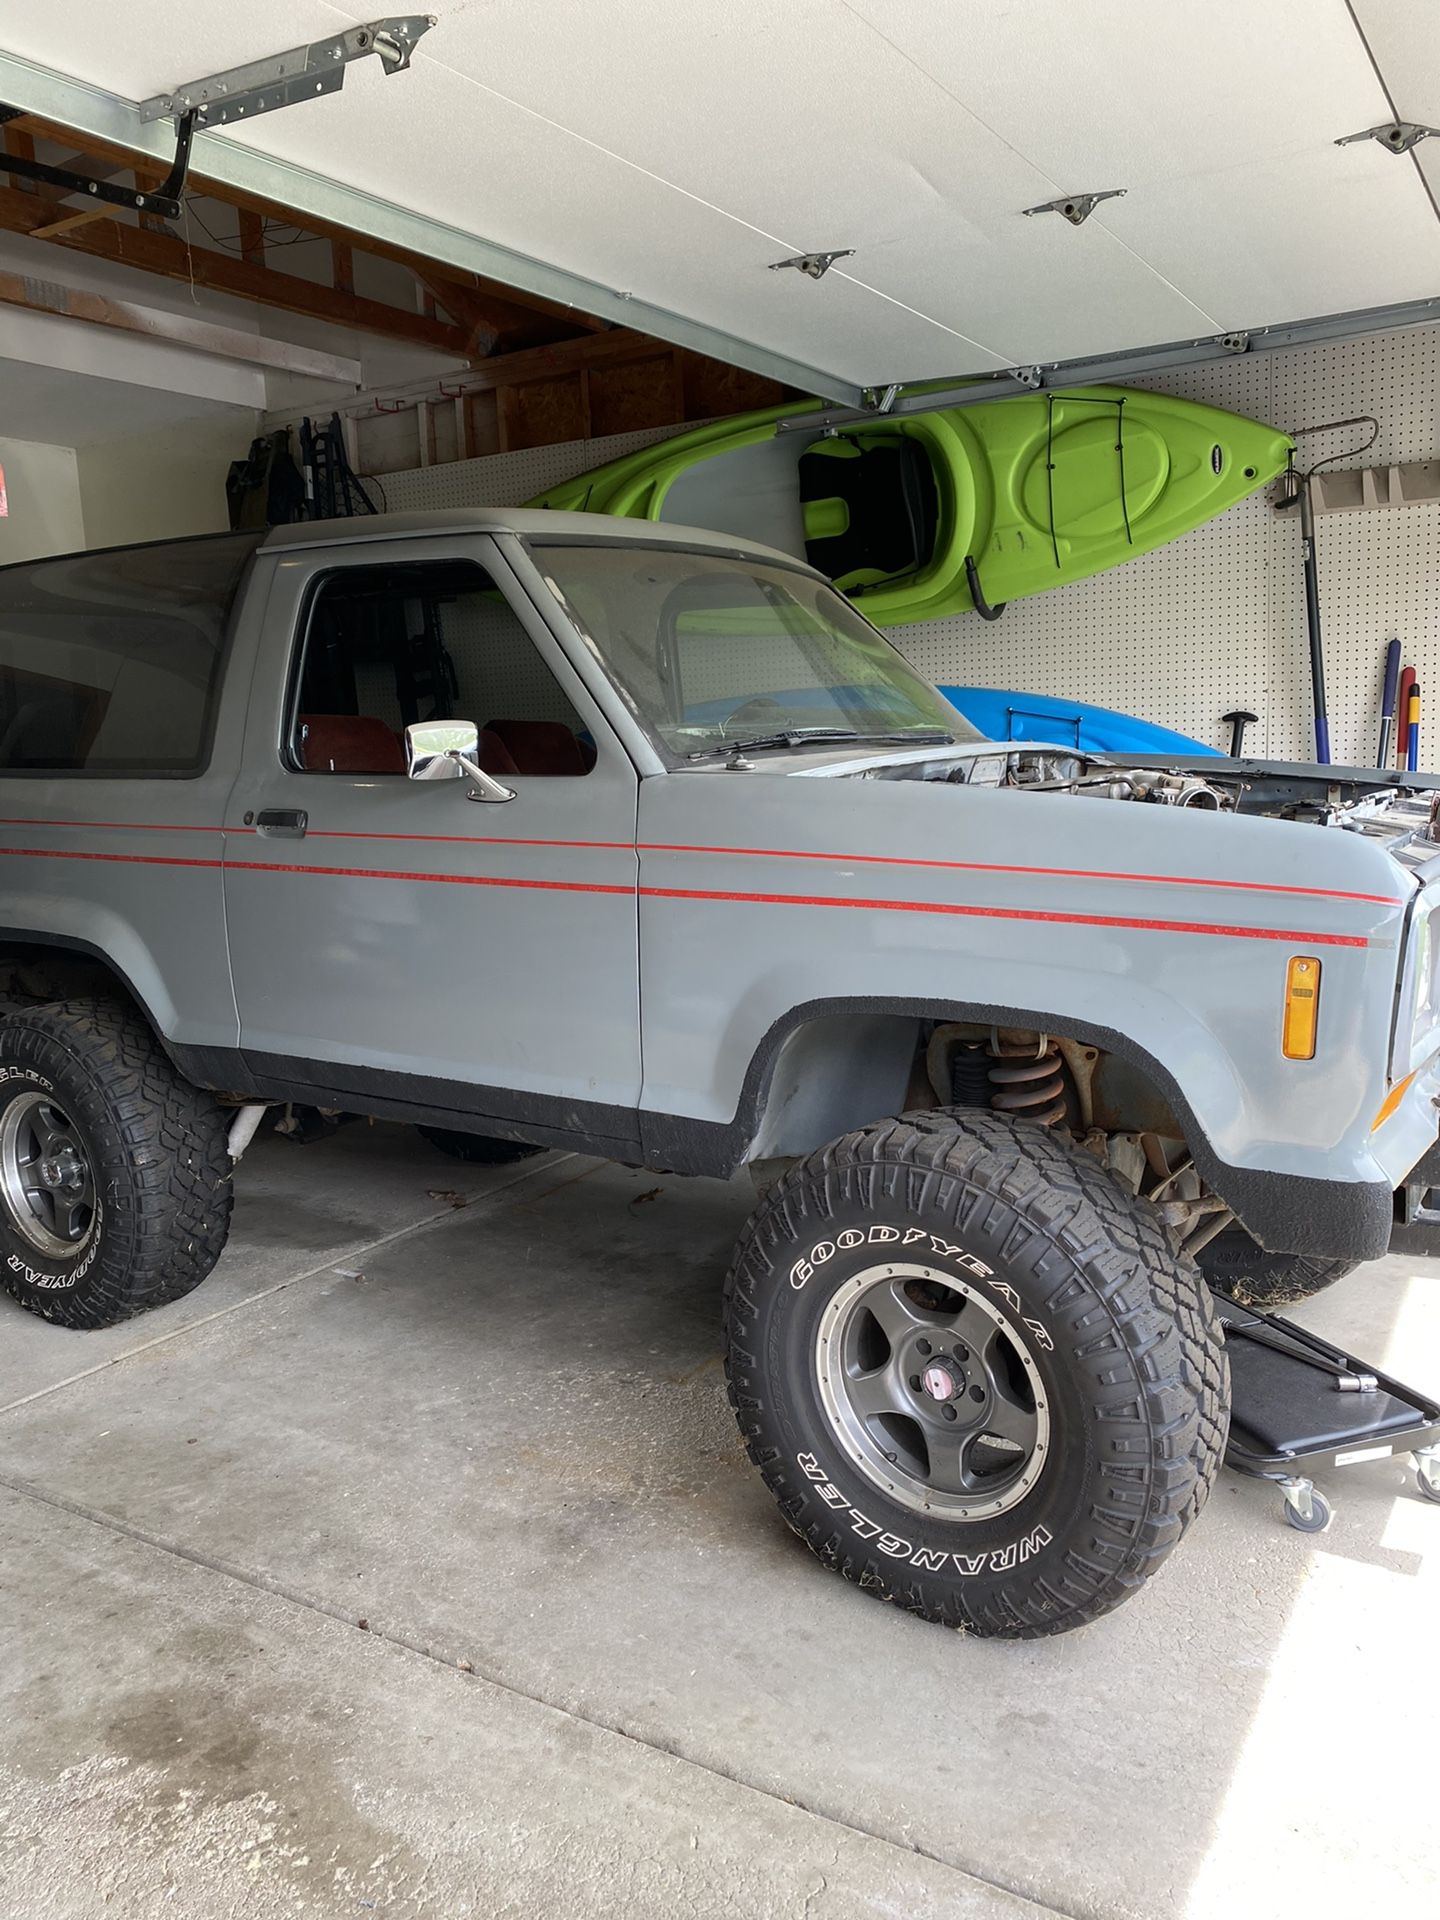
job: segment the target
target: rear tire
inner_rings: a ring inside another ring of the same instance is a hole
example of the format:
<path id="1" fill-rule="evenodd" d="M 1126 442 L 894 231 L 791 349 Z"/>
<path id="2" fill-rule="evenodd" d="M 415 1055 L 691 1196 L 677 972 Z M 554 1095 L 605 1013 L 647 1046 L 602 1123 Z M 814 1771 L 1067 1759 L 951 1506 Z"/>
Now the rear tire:
<path id="1" fill-rule="evenodd" d="M 1238 1225 L 1224 1229 L 1196 1257 L 1207 1282 L 1244 1304 L 1266 1311 L 1307 1300 L 1347 1276 L 1359 1263 L 1346 1260 L 1267 1252 Z"/>
<path id="2" fill-rule="evenodd" d="M 794 1166 L 759 1205 L 741 1238 L 726 1285 L 727 1379 L 744 1440 L 787 1520 L 823 1562 L 851 1581 L 927 1619 L 993 1637 L 1030 1638 L 1074 1628 L 1118 1606 L 1161 1564 L 1200 1509 L 1222 1458 L 1228 1415 L 1228 1371 L 1209 1293 L 1192 1263 L 1176 1252 L 1154 1209 L 1128 1195 L 1102 1167 L 1040 1127 L 973 1110 L 911 1114 L 844 1137 Z"/>
<path id="3" fill-rule="evenodd" d="M 0 1280 L 23 1306 L 69 1328 L 102 1328 L 186 1294 L 210 1273 L 225 1244 L 233 1198 L 225 1118 L 216 1102 L 181 1079 L 148 1026 L 130 1009 L 116 1002 L 78 1000 L 11 1010 L 0 1024 Z"/>
<path id="4" fill-rule="evenodd" d="M 532 1144 L 423 1125 L 416 1128 L 424 1139 L 451 1158 L 467 1163 L 501 1165 L 519 1161 L 543 1152 L 543 1148 Z"/>

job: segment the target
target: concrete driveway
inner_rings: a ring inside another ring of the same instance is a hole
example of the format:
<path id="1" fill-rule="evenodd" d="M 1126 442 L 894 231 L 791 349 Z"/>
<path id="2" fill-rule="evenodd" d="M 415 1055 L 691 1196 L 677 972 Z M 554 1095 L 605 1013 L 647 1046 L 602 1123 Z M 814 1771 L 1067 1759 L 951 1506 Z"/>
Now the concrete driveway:
<path id="1" fill-rule="evenodd" d="M 310 1149 L 262 1138 L 242 1167 L 232 1249 L 190 1300 L 106 1334 L 69 1335 L 0 1300 L 0 1917 L 143 1916 L 575 1916 L 780 1915 L 1021 1920 L 1021 1916 L 1432 1916 L 1437 1911 L 1435 1622 L 1440 1613 L 1440 1518 L 1397 1463 L 1367 1463 L 1333 1479 L 1335 1525 L 1317 1539 L 1284 1528 L 1273 1491 L 1226 1475 L 1192 1536 L 1148 1590 L 1111 1619 L 1063 1639 L 1015 1646 L 966 1640 L 893 1612 L 822 1571 L 787 1533 L 741 1451 L 720 1380 L 717 1298 L 730 1243 L 749 1205 L 745 1188 L 657 1177 L 554 1154 L 500 1170 L 459 1167 L 401 1128 L 355 1126 Z M 1420 1384 L 1440 1385 L 1440 1266 L 1394 1256 L 1344 1283 L 1302 1317 Z"/>

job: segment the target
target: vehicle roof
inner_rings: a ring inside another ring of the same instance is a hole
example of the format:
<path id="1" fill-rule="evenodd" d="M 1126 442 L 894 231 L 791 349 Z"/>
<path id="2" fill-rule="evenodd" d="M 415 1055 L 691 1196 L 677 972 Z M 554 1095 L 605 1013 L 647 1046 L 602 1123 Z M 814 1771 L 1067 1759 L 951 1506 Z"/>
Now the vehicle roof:
<path id="1" fill-rule="evenodd" d="M 658 546 L 704 550 L 780 563 L 825 578 L 794 555 L 725 533 L 613 516 L 532 508 L 467 507 L 432 510 L 415 510 L 290 524 L 270 529 L 261 544 L 262 552 L 441 534 L 496 533 L 588 544 Z"/>

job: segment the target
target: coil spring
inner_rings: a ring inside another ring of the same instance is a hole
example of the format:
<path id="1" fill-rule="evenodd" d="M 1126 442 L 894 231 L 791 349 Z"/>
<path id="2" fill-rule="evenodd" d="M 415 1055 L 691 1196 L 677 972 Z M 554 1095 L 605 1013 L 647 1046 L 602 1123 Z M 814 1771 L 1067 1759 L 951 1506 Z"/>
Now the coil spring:
<path id="1" fill-rule="evenodd" d="M 1051 1043 L 1042 1055 L 1026 1059 L 1002 1059 L 991 1062 L 988 1075 L 995 1090 L 991 1096 L 991 1105 L 995 1110 L 1015 1114 L 1050 1127 L 1064 1118 L 1067 1102 L 1062 1055 Z"/>
<path id="2" fill-rule="evenodd" d="M 1011 1056 L 996 1057 L 980 1046 L 962 1047 L 951 1057 L 952 1099 L 958 1105 L 996 1110 L 1022 1117 L 1048 1127 L 1060 1122 L 1067 1112 L 1067 1093 L 1062 1054 L 1052 1042 L 1041 1055 L 1018 1058 Z"/>

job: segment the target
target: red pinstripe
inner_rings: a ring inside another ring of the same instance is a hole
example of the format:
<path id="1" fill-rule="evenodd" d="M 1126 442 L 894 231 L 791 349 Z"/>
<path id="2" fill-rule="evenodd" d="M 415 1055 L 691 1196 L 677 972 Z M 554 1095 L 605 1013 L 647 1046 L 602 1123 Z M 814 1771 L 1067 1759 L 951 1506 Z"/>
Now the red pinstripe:
<path id="1" fill-rule="evenodd" d="M 1365 892 L 1223 878 L 945 860 L 913 856 L 856 854 L 811 850 L 492 836 L 434 835 L 310 829 L 307 839 L 336 838 L 420 844 L 488 845 L 606 851 L 627 851 L 833 862 L 848 865 L 878 865 L 940 871 L 1012 874 L 1031 877 L 1066 878 L 1221 889 L 1310 898 L 1347 900 L 1391 906 L 1404 906 L 1402 898 Z M 159 823 L 63 821 L 0 817 L 0 825 L 43 827 L 61 826 L 116 831 L 257 833 L 256 827 L 245 825 L 210 827 Z"/>
<path id="2" fill-rule="evenodd" d="M 0 857 L 58 859 L 248 871 L 576 893 L 619 895 L 651 898 L 919 913 L 1051 924 L 1104 927 L 1357 948 L 1370 945 L 1364 936 L 1122 916 L 1084 914 L 986 905 L 726 890 L 669 888 L 503 876 L 460 875 L 275 862 L 227 861 L 211 858 L 72 850 L 0 848 Z"/>
<path id="3" fill-rule="evenodd" d="M 1188 922 L 1121 916 L 1096 915 L 967 904 L 642 887 L 642 897 L 893 911 L 1098 927 L 1109 927 L 1225 937 L 1284 941 L 1299 945 L 1324 945 L 1366 948 L 1370 943 L 1364 936 Z"/>

